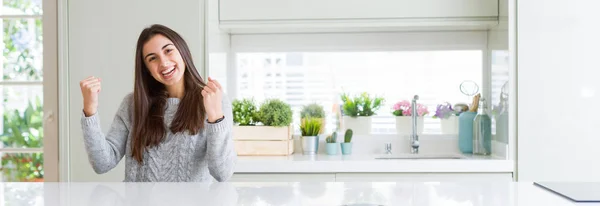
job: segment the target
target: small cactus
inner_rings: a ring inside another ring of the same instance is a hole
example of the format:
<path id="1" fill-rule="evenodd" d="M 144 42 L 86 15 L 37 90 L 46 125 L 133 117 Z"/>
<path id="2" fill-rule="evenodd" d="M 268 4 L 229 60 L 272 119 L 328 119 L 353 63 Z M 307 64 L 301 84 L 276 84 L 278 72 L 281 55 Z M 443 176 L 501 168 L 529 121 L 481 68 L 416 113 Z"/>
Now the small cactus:
<path id="1" fill-rule="evenodd" d="M 333 134 L 327 137 L 326 140 L 327 143 L 336 143 L 337 139 L 337 132 L 333 132 Z"/>
<path id="2" fill-rule="evenodd" d="M 346 143 L 350 143 L 352 138 L 353 132 L 351 129 L 347 129 L 345 133 L 344 142 Z"/>

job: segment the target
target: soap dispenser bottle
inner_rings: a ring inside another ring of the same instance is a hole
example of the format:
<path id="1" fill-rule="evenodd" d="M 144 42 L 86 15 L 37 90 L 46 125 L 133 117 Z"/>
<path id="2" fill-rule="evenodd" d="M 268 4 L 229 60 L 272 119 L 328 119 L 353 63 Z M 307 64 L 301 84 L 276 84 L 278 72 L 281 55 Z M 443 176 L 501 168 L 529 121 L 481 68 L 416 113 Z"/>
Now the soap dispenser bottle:
<path id="1" fill-rule="evenodd" d="M 487 155 L 491 154 L 491 118 L 488 112 L 488 107 L 485 98 L 481 98 L 479 110 L 473 121 L 473 154 L 480 155 Z"/>

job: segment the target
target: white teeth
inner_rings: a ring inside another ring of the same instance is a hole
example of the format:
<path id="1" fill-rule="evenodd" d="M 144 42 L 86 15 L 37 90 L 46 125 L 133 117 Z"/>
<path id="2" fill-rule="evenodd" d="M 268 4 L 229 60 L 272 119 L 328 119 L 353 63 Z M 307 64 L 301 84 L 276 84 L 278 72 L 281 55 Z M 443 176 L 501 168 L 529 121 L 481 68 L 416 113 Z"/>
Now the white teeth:
<path id="1" fill-rule="evenodd" d="M 174 71 L 175 69 L 175 67 L 172 68 L 172 69 L 165 71 L 162 72 L 163 75 L 167 75 Z"/>

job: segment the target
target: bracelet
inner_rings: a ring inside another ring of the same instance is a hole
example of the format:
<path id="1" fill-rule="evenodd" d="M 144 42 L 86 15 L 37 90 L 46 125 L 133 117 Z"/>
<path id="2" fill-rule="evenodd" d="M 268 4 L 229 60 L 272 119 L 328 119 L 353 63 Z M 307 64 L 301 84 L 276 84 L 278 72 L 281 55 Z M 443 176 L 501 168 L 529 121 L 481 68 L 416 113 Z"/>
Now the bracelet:
<path id="1" fill-rule="evenodd" d="M 208 123 L 214 124 L 217 123 L 222 122 L 220 121 L 224 120 L 225 117 L 224 116 L 218 119 L 214 122 L 212 122 L 208 121 Z"/>

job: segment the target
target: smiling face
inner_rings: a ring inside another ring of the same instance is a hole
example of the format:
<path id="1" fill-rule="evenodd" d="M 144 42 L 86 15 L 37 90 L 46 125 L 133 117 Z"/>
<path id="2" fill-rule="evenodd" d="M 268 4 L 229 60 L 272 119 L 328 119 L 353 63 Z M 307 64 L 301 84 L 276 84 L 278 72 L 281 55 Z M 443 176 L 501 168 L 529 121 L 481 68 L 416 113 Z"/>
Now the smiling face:
<path id="1" fill-rule="evenodd" d="M 143 47 L 142 55 L 144 63 L 154 79 L 168 87 L 179 86 L 183 86 L 182 81 L 186 67 L 183 59 L 179 51 L 171 40 L 160 34 L 157 34 L 152 37 Z"/>

